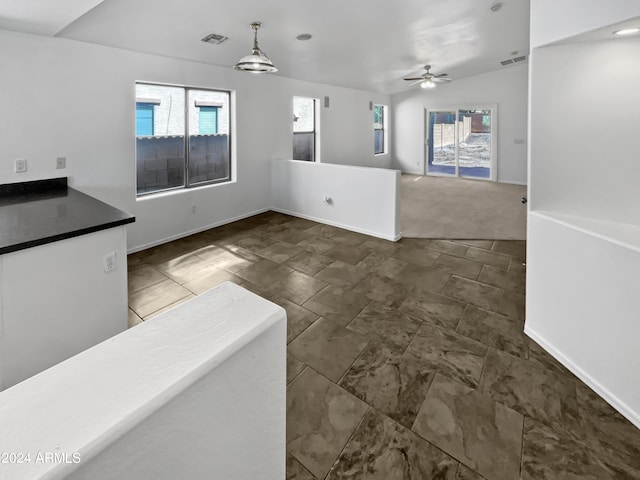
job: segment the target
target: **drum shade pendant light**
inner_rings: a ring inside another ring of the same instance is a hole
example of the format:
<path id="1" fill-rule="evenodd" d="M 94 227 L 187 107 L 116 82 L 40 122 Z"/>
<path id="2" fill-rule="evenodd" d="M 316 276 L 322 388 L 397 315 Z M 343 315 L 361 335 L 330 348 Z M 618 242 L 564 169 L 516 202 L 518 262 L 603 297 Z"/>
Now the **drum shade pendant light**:
<path id="1" fill-rule="evenodd" d="M 257 32 L 261 26 L 261 22 L 252 22 L 251 27 L 254 31 L 254 45 L 251 54 L 241 58 L 233 68 L 237 70 L 241 70 L 256 73 L 267 73 L 276 72 L 277 68 L 273 64 L 271 60 L 261 51 L 258 45 Z"/>

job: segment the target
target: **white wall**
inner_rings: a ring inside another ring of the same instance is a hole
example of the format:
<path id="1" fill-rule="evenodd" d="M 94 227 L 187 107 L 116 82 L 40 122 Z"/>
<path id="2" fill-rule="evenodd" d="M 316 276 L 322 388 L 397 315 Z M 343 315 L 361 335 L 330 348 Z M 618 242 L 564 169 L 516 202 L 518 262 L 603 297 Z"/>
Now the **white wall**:
<path id="1" fill-rule="evenodd" d="M 637 87 L 640 82 L 640 37 L 612 38 L 612 23 L 640 13 L 640 2 L 570 1 L 559 3 L 546 0 L 532 0 L 532 44 L 530 86 L 530 131 L 526 322 L 525 331 L 631 421 L 640 427 L 640 389 L 637 384 L 637 367 L 640 363 L 637 340 L 640 335 L 637 322 L 640 292 L 637 273 L 640 269 L 640 215 L 636 181 L 640 176 L 637 141 L 640 118 L 640 94 Z M 563 38 L 563 43 L 545 44 Z M 572 38 L 565 37 L 591 31 Z"/>
<path id="2" fill-rule="evenodd" d="M 67 175 L 71 186 L 135 215 L 136 223 L 128 227 L 129 250 L 134 250 L 264 210 L 269 204 L 269 160 L 292 158 L 292 96 L 330 97 L 330 107 L 321 109 L 321 161 L 380 167 L 390 166 L 389 156 L 373 156 L 373 113 L 369 109 L 369 102 L 389 104 L 389 96 L 266 75 L 256 76 L 226 68 L 127 51 L 56 38 L 47 38 L 0 31 L 0 62 L 3 66 L 0 129 L 0 183 L 13 182 Z M 135 80 L 232 90 L 235 94 L 234 136 L 235 181 L 229 185 L 207 187 L 136 201 L 135 190 Z M 21 174 L 12 173 L 15 158 L 28 158 L 29 172 Z M 67 156 L 67 170 L 55 170 L 57 156 Z M 198 206 L 196 215 L 191 213 L 193 204 Z"/>
<path id="3" fill-rule="evenodd" d="M 294 215 L 396 242 L 400 237 L 400 172 L 396 170 L 364 168 L 344 165 L 324 164 L 290 160 L 286 161 L 274 160 L 272 164 L 271 180 L 272 188 L 272 208 L 277 211 Z M 325 197 L 329 197 L 329 202 L 324 201 Z"/>
<path id="4" fill-rule="evenodd" d="M 7 390 L 0 393 L 0 451 L 31 454 L 31 463 L 4 464 L 0 470 L 0 479 L 136 480 L 215 479 L 243 480 L 255 478 L 280 479 L 285 478 L 285 453 L 286 315 L 283 309 L 231 283 L 226 283 L 209 292 L 166 312 Z M 66 455 L 70 462 L 36 462 L 38 452 Z"/>
<path id="5" fill-rule="evenodd" d="M 531 14 L 530 45 L 532 49 L 544 45 L 640 15 L 640 2 L 636 0 L 581 0 L 531 0 Z"/>
<path id="6" fill-rule="evenodd" d="M 555 211 L 567 214 L 640 225 L 640 210 L 638 206 L 638 179 L 640 175 L 637 128 L 640 122 L 640 38 L 616 38 L 606 41 L 568 44 L 535 49 L 533 55 L 531 96 L 535 100 L 531 108 L 531 171 L 530 206 L 532 210 Z"/>
<path id="7" fill-rule="evenodd" d="M 7 388 L 127 329 L 127 296 L 126 231 L 124 225 L 102 231 L 0 255 L 0 363 L 2 367 L 0 389 Z M 115 251 L 118 269 L 104 273 L 103 256 Z"/>
<path id="8" fill-rule="evenodd" d="M 441 84 L 431 90 L 421 89 L 416 85 L 412 90 L 392 96 L 392 130 L 394 167 L 408 173 L 423 174 L 425 159 L 425 108 L 456 107 L 497 104 L 498 128 L 497 136 L 498 146 L 498 182 L 526 184 L 527 180 L 526 146 L 527 132 L 527 98 L 528 70 L 526 65 L 512 67 L 469 78 L 455 80 L 448 84 Z M 514 140 L 522 140 L 526 143 L 514 144 Z"/>

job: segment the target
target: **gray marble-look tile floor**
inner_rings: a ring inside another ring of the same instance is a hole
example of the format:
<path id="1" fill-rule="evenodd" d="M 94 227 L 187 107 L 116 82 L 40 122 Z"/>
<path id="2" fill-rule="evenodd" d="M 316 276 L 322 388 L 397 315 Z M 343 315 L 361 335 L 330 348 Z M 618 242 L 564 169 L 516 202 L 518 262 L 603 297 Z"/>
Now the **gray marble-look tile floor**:
<path id="1" fill-rule="evenodd" d="M 491 480 L 640 479 L 640 431 L 524 334 L 525 241 L 403 239 L 395 243 L 285 215 L 269 212 L 129 255 L 129 323 L 132 328 L 177 303 L 184 302 L 227 280 L 234 282 L 281 306 L 287 311 L 287 459 L 287 480 L 394 479 Z"/>

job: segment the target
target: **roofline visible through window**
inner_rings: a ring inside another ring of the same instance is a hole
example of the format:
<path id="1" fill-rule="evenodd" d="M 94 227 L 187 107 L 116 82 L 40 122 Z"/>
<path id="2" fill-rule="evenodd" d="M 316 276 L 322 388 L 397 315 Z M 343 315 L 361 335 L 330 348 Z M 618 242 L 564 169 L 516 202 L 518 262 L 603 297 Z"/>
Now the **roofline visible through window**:
<path id="1" fill-rule="evenodd" d="M 136 103 L 141 103 L 150 104 L 159 105 L 161 104 L 161 100 L 160 99 L 152 98 L 136 98 Z"/>
<path id="2" fill-rule="evenodd" d="M 207 101 L 199 100 L 195 100 L 193 104 L 197 107 L 217 107 L 221 108 L 225 105 L 219 102 Z"/>

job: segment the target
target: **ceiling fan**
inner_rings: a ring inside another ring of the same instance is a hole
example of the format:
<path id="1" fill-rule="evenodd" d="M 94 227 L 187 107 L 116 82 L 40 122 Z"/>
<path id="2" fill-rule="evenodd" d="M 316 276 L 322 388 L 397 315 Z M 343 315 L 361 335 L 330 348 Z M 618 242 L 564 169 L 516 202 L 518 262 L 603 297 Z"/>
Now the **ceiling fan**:
<path id="1" fill-rule="evenodd" d="M 443 83 L 450 82 L 452 79 L 447 76 L 449 75 L 445 73 L 439 74 L 434 74 L 430 72 L 431 66 L 426 64 L 423 68 L 427 71 L 419 77 L 404 78 L 404 80 L 409 81 L 413 81 L 413 85 L 420 83 L 421 88 L 434 88 L 436 85 L 436 83 Z"/>

